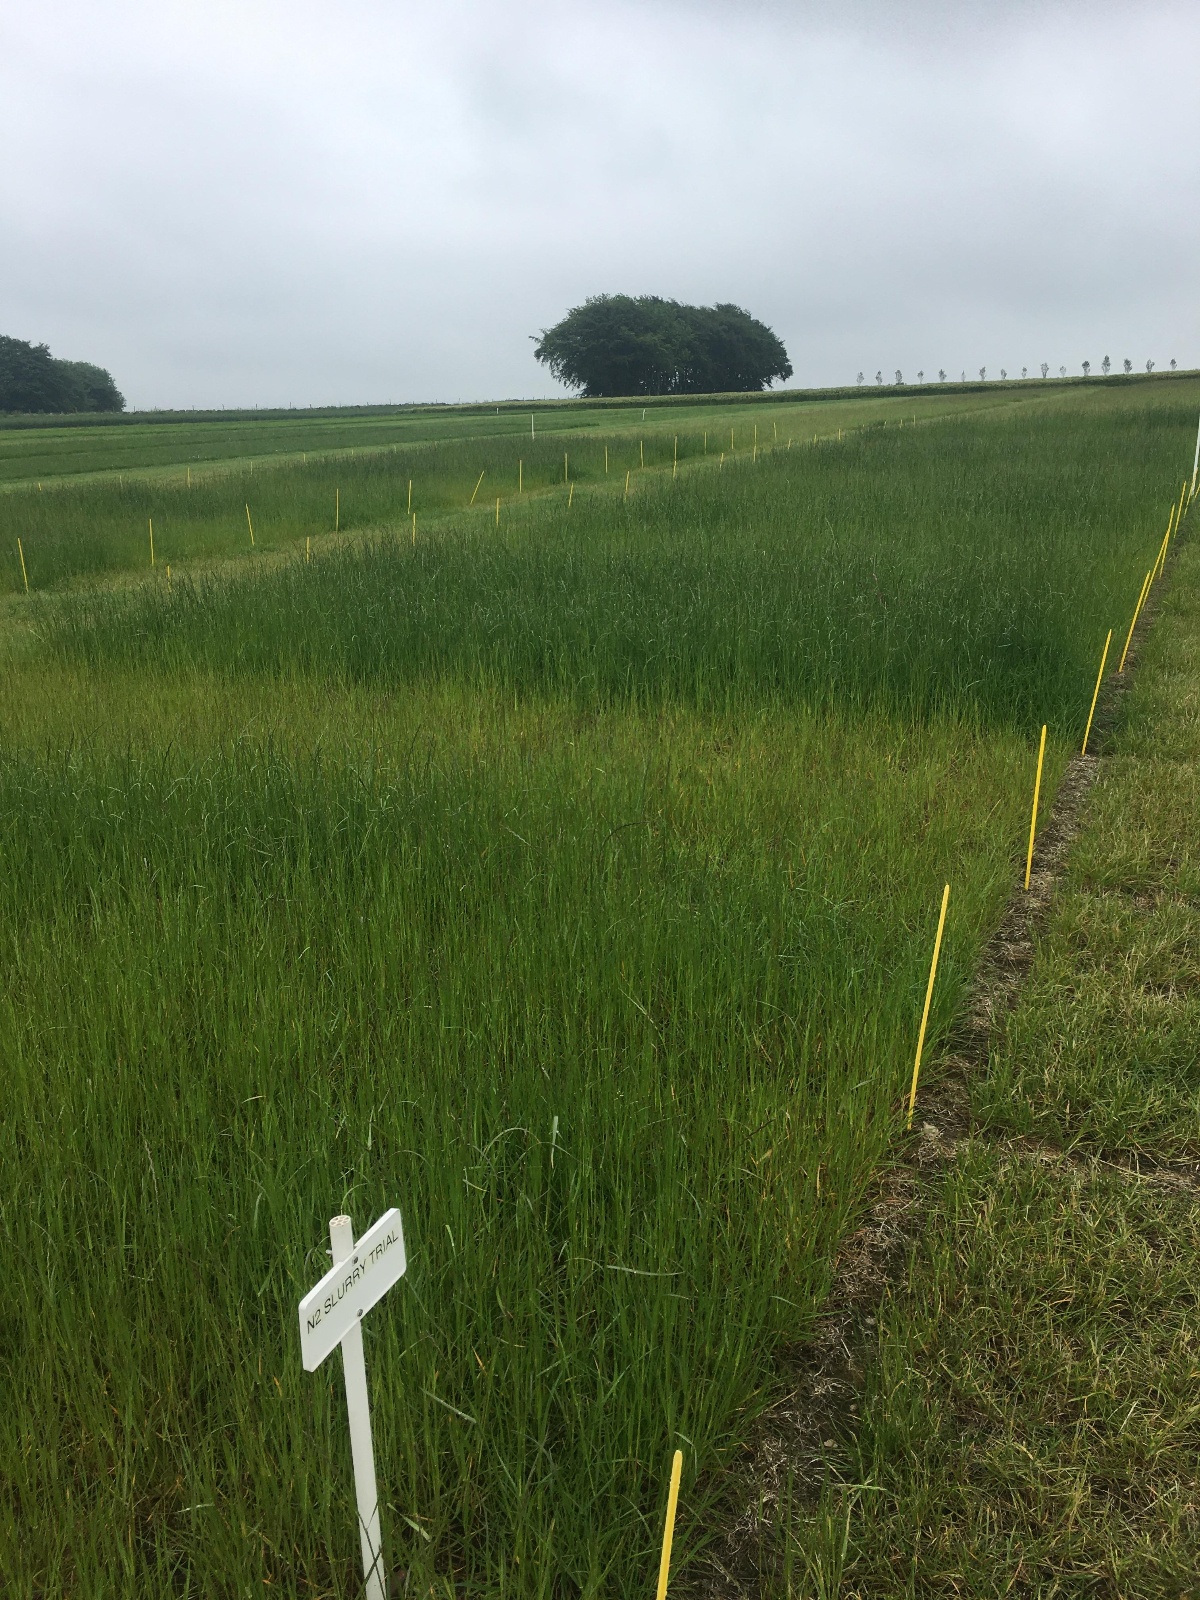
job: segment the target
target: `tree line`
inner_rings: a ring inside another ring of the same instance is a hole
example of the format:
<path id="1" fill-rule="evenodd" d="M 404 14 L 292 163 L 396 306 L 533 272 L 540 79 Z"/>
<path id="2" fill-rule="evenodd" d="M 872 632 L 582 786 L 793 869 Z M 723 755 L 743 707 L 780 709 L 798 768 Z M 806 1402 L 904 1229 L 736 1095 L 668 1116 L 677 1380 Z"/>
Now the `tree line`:
<path id="1" fill-rule="evenodd" d="M 91 363 L 54 358 L 45 343 L 36 345 L 16 338 L 0 335 L 0 412 L 34 413 L 117 412 L 124 410 L 125 402 L 109 371 Z"/>

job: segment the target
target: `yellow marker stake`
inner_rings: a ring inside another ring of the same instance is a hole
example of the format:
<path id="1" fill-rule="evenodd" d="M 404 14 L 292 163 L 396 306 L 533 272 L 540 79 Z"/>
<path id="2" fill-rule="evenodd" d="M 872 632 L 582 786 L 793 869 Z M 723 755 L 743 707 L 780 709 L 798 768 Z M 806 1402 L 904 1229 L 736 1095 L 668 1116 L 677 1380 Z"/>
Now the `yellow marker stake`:
<path id="1" fill-rule="evenodd" d="M 500 517 L 500 497 L 497 497 L 495 504 L 495 524 L 498 528 Z"/>
<path id="2" fill-rule="evenodd" d="M 630 472 L 627 471 L 625 479 L 624 499 L 628 498 L 630 479 Z"/>
<path id="3" fill-rule="evenodd" d="M 707 432 L 705 431 L 703 435 L 703 453 L 707 456 Z"/>
<path id="4" fill-rule="evenodd" d="M 719 470 L 723 470 L 724 454 L 723 450 L 720 454 L 719 466 Z"/>
<path id="5" fill-rule="evenodd" d="M 568 463 L 568 455 L 565 451 L 564 456 L 564 483 L 569 482 Z"/>
<path id="6" fill-rule="evenodd" d="M 773 435 L 774 441 L 777 445 L 778 440 L 777 423 L 773 420 Z"/>
<path id="7" fill-rule="evenodd" d="M 187 468 L 187 486 L 190 488 L 191 485 L 190 464 Z"/>
<path id="8" fill-rule="evenodd" d="M 485 475 L 486 469 L 480 473 L 471 498 L 469 504 L 473 505 Z"/>
<path id="9" fill-rule="evenodd" d="M 1178 508 L 1173 505 L 1169 516 L 1168 525 L 1160 551 L 1158 566 L 1158 576 L 1165 566 L 1165 559 L 1170 540 L 1176 526 L 1176 513 Z"/>
<path id="10" fill-rule="evenodd" d="M 168 562 L 166 569 L 166 579 L 168 592 L 170 592 L 171 586 L 170 566 Z"/>
<path id="11" fill-rule="evenodd" d="M 339 531 L 340 525 L 340 489 L 335 489 L 335 533 Z"/>
<path id="12" fill-rule="evenodd" d="M 734 439 L 734 429 L 735 428 L 731 427 L 731 434 L 730 453 L 733 453 L 735 448 Z"/>
<path id="13" fill-rule="evenodd" d="M 1124 646 L 1118 671 L 1123 673 L 1126 658 L 1135 626 L 1151 583 L 1152 569 L 1147 572 L 1141 589 Z"/>
<path id="14" fill-rule="evenodd" d="M 574 483 L 572 482 L 569 486 L 568 509 L 570 509 L 573 501 Z"/>
<path id="15" fill-rule="evenodd" d="M 605 473 L 607 476 L 609 469 L 609 453 L 607 444 L 604 449 L 605 465 Z"/>
<path id="16" fill-rule="evenodd" d="M 255 538 L 250 514 L 248 504 L 246 504 L 245 508 L 250 537 L 250 542 L 253 548 L 255 544 Z"/>
<path id="17" fill-rule="evenodd" d="M 25 590 L 28 595 L 29 592 L 29 584 L 21 540 L 18 536 L 17 543 Z"/>
<path id="18" fill-rule="evenodd" d="M 523 460 L 519 460 L 519 480 L 518 493 L 523 495 Z"/>
<path id="19" fill-rule="evenodd" d="M 667 1594 L 674 1527 L 676 1516 L 683 1456 L 681 1451 L 675 1450 L 673 1458 L 656 1596 L 656 1600 L 664 1600 Z"/>
<path id="20" fill-rule="evenodd" d="M 640 467 L 644 470 L 644 445 L 643 441 L 639 440 Z"/>
<path id="21" fill-rule="evenodd" d="M 408 481 L 407 506 L 407 512 L 411 515 L 412 507 L 412 481 L 410 478 Z"/>
<path id="22" fill-rule="evenodd" d="M 673 475 L 673 478 L 677 474 L 678 455 L 678 437 L 674 435 Z"/>
<path id="23" fill-rule="evenodd" d="M 1025 891 L 1029 888 L 1037 818 L 1047 728 L 1043 724 L 1040 740 L 1027 855 L 1027 861 L 1024 885 Z"/>
<path id="24" fill-rule="evenodd" d="M 928 1020 L 945 922 L 950 890 L 950 885 L 945 884 L 927 989 L 918 1040 L 907 1113 L 907 1128 L 911 1130 L 913 1119 L 920 1067 Z"/>
<path id="25" fill-rule="evenodd" d="M 311 559 L 311 537 L 306 535 L 306 564 L 310 563 Z"/>
<path id="26" fill-rule="evenodd" d="M 149 541 L 150 563 L 152 569 L 155 565 L 155 559 L 152 518 L 148 519 L 149 531 Z"/>
<path id="27" fill-rule="evenodd" d="M 753 428 L 752 462 L 756 462 L 757 448 L 757 425 L 755 424 Z"/>
<path id="28" fill-rule="evenodd" d="M 417 523 L 416 514 L 415 511 L 412 515 L 412 544 L 415 548 L 416 539 Z"/>
<path id="29" fill-rule="evenodd" d="M 1081 754 L 1086 755 L 1086 751 L 1099 691 L 1103 676 L 1104 668 L 1112 635 L 1111 628 L 1107 635 L 1095 688 L 1093 695 L 1082 747 Z"/>

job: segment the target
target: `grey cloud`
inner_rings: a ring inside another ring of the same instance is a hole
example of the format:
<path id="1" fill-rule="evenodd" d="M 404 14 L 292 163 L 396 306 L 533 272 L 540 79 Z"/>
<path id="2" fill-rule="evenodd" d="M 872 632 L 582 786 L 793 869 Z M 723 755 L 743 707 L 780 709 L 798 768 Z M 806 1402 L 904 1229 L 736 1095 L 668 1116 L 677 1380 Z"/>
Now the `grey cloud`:
<path id="1" fill-rule="evenodd" d="M 528 337 L 589 293 L 615 289 L 744 302 L 784 337 L 801 384 L 851 381 L 857 369 L 993 369 L 1125 356 L 1200 363 L 1194 277 L 1199 106 L 1185 73 L 1200 44 L 1200 14 L 1183 5 L 891 5 L 523 4 L 498 7 L 454 0 L 435 8 L 352 0 L 335 8 L 304 0 L 90 6 L 79 0 L 49 0 L 0 21 L 0 133 L 9 156 L 0 172 L 0 329 L 109 366 L 135 405 L 449 399 L 553 392 Z"/>

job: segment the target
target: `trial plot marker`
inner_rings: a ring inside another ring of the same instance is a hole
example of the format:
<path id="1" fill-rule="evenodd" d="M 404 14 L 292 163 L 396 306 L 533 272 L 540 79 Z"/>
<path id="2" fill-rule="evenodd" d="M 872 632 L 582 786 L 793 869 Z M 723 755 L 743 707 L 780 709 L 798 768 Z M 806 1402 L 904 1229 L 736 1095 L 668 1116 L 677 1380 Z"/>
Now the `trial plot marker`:
<path id="1" fill-rule="evenodd" d="M 1081 751 L 1081 755 L 1086 755 L 1087 746 L 1105 665 L 1113 631 L 1110 629 L 1106 638 L 1099 671 L 1093 695 Z"/>
<path id="2" fill-rule="evenodd" d="M 1044 724 L 1041 731 L 1028 846 L 1024 888 L 1028 892 L 1030 881 L 1032 860 L 1033 856 L 1043 763 L 1047 732 L 1047 728 Z"/>
<path id="3" fill-rule="evenodd" d="M 671 1556 L 683 1457 L 681 1451 L 676 1450 L 673 1457 L 669 1491 L 656 1595 L 656 1600 L 665 1600 L 667 1593 Z"/>
<path id="4" fill-rule="evenodd" d="M 351 1219 L 345 1215 L 332 1218 L 329 1225 L 334 1266 L 298 1304 L 302 1360 L 306 1371 L 314 1371 L 337 1345 L 341 1344 L 366 1595 L 369 1600 L 385 1600 L 383 1556 L 361 1326 L 361 1319 L 403 1275 L 407 1265 L 401 1217 L 397 1208 L 390 1208 L 355 1244 Z"/>
<path id="5" fill-rule="evenodd" d="M 1131 622 L 1120 661 L 1118 672 L 1123 674 L 1126 658 L 1134 630 L 1152 580 L 1152 569 L 1147 573 L 1143 583 Z"/>
<path id="6" fill-rule="evenodd" d="M 947 882 L 944 889 L 930 972 L 916 1051 L 907 1115 L 907 1128 L 911 1131 L 920 1069 L 927 1026 L 948 905 L 950 887 Z"/>
<path id="7" fill-rule="evenodd" d="M 28 595 L 29 592 L 29 583 L 21 539 L 18 537 L 17 542 L 20 561 L 25 590 Z"/>
<path id="8" fill-rule="evenodd" d="M 470 504 L 473 505 L 485 475 L 486 468 L 480 474 L 471 497 Z"/>
<path id="9" fill-rule="evenodd" d="M 251 517 L 248 505 L 246 503 L 245 508 L 249 531 L 251 547 L 255 546 L 255 539 Z"/>

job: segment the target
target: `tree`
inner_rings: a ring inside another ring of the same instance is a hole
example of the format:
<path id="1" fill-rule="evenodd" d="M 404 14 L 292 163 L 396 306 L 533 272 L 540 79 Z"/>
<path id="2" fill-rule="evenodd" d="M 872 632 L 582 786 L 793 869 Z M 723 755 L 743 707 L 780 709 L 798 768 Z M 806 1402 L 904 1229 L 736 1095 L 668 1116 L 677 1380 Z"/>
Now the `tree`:
<path id="1" fill-rule="evenodd" d="M 1175 358 L 1170 359 L 1170 369 L 1173 371 L 1177 370 L 1177 362 Z"/>
<path id="2" fill-rule="evenodd" d="M 917 380 L 919 384 L 923 383 L 924 379 L 924 374 L 923 370 L 919 370 L 917 374 Z"/>
<path id="3" fill-rule="evenodd" d="M 1151 359 L 1146 360 L 1146 371 L 1149 375 L 1154 370 L 1155 362 Z"/>
<path id="4" fill-rule="evenodd" d="M 944 369 L 939 369 L 938 377 L 940 382 L 944 383 L 946 380 L 946 374 Z"/>
<path id="5" fill-rule="evenodd" d="M 1111 361 L 1107 353 L 1103 358 L 1101 365 L 1103 375 L 1107 377 L 1111 369 Z"/>
<path id="6" fill-rule="evenodd" d="M 860 370 L 857 375 L 857 383 L 860 387 L 864 382 L 864 373 Z"/>
<path id="7" fill-rule="evenodd" d="M 981 367 L 979 370 L 979 376 L 981 381 L 986 381 L 986 367 Z"/>
<path id="8" fill-rule="evenodd" d="M 1007 379 L 1007 370 L 1002 368 L 1000 371 L 1000 376 L 1002 381 Z"/>
<path id="9" fill-rule="evenodd" d="M 1132 368 L 1132 362 L 1130 358 L 1124 358 L 1123 363 L 1123 369 L 1126 375 L 1131 374 Z"/>
<path id="10" fill-rule="evenodd" d="M 1043 361 L 1040 365 L 1041 376 L 1044 381 L 1047 378 L 1049 369 L 1049 364 Z"/>
<path id="11" fill-rule="evenodd" d="M 1066 375 L 1066 370 L 1065 365 L 1059 367 L 1060 378 L 1065 379 Z"/>
<path id="12" fill-rule="evenodd" d="M 125 402 L 108 371 L 88 363 L 60 360 L 53 357 L 46 344 L 35 345 L 15 338 L 0 336 L 0 412 L 74 412 L 87 411 L 114 412 L 123 410 Z"/>
<path id="13" fill-rule="evenodd" d="M 1086 379 L 1090 374 L 1090 369 L 1091 365 L 1089 360 L 1084 360 L 1082 364 L 1082 372 Z"/>
<path id="14" fill-rule="evenodd" d="M 878 369 L 875 377 L 876 385 L 882 385 L 883 382 L 882 371 Z"/>
<path id="15" fill-rule="evenodd" d="M 903 377 L 900 369 L 896 369 L 895 374 L 895 382 L 898 386 L 903 384 Z"/>
<path id="16" fill-rule="evenodd" d="M 559 380 L 587 397 L 689 393 L 761 391 L 775 379 L 787 379 L 794 372 L 784 347 L 772 330 L 732 303 L 699 308 L 654 296 L 600 295 L 571 310 L 555 327 L 542 330 L 533 353 Z"/>
<path id="17" fill-rule="evenodd" d="M 1021 377 L 1024 381 L 1027 377 L 1027 367 L 1023 366 L 1021 370 Z"/>

